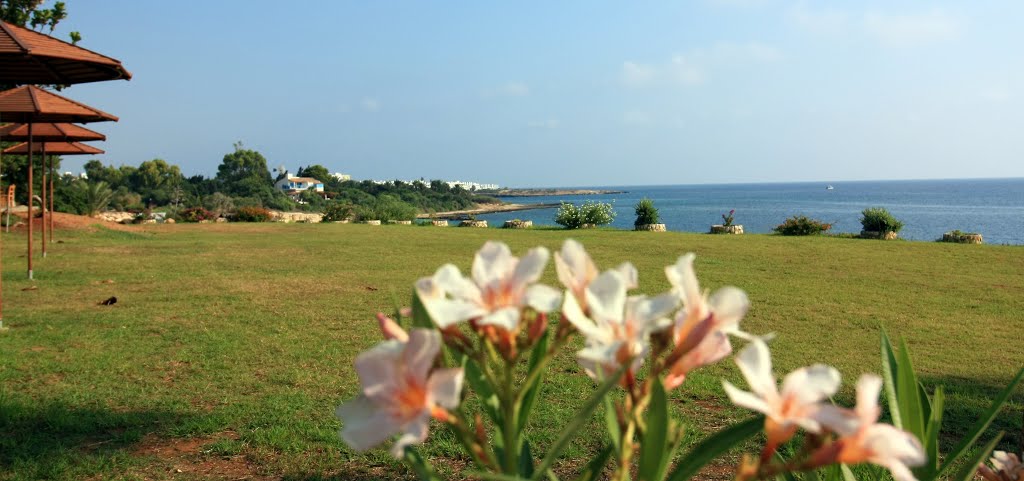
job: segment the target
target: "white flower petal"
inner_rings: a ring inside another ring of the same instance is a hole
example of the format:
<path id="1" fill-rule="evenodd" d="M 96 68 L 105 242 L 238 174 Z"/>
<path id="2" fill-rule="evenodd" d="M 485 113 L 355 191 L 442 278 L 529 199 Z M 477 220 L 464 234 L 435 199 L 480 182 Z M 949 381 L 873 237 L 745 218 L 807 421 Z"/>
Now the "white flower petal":
<path id="1" fill-rule="evenodd" d="M 598 327 L 594 322 L 583 313 L 575 296 L 567 293 L 564 300 L 562 313 L 569 322 L 590 342 L 600 344 L 606 344 L 612 341 L 611 333 Z"/>
<path id="2" fill-rule="evenodd" d="M 835 394 L 840 385 L 840 373 L 832 367 L 820 364 L 816 364 L 809 367 L 800 368 L 790 373 L 784 378 L 781 393 L 782 397 L 792 397 L 802 404 L 811 404 L 828 398 Z"/>
<path id="3" fill-rule="evenodd" d="M 403 458 L 405 446 L 422 443 L 426 438 L 428 433 L 430 416 L 427 414 L 423 414 L 410 422 L 401 428 L 404 433 L 395 443 L 392 448 L 391 453 L 397 458 Z"/>
<path id="4" fill-rule="evenodd" d="M 627 301 L 627 317 L 639 322 L 642 324 L 647 324 L 665 317 L 673 311 L 678 305 L 678 298 L 670 293 L 659 295 L 653 298 L 648 298 L 645 296 L 631 296 Z"/>
<path id="5" fill-rule="evenodd" d="M 463 277 L 461 273 L 457 267 L 451 264 L 446 264 L 437 270 L 432 280 L 440 289 L 449 294 L 454 298 L 477 304 L 481 304 L 481 293 L 479 288 L 471 281 Z"/>
<path id="6" fill-rule="evenodd" d="M 872 463 L 887 465 L 880 461 L 886 458 L 898 460 L 902 464 L 913 466 L 919 466 L 925 463 L 927 458 L 919 440 L 913 435 L 887 424 L 875 424 L 867 427 L 866 443 L 870 451 L 877 453 L 870 459 Z"/>
<path id="7" fill-rule="evenodd" d="M 528 251 L 526 255 L 521 258 L 515 267 L 513 276 L 511 281 L 513 286 L 518 287 L 525 286 L 537 281 L 541 276 L 550 256 L 549 251 L 543 247 L 536 247 Z"/>
<path id="8" fill-rule="evenodd" d="M 377 408 L 375 404 L 364 396 L 359 396 L 339 406 L 336 410 L 336 416 L 342 421 L 341 437 L 349 446 L 358 451 L 364 451 L 381 443 L 401 429 L 386 412 Z"/>
<path id="9" fill-rule="evenodd" d="M 852 411 L 831 404 L 823 403 L 817 403 L 811 410 L 810 417 L 815 421 L 826 427 L 830 430 L 843 436 L 849 436 L 856 432 L 860 425 L 858 418 Z"/>
<path id="10" fill-rule="evenodd" d="M 459 405 L 464 375 L 462 368 L 449 368 L 447 369 L 438 369 L 433 372 L 428 380 L 427 387 L 429 399 L 434 403 L 448 409 L 453 409 Z"/>
<path id="11" fill-rule="evenodd" d="M 472 267 L 472 276 L 473 280 L 479 288 L 486 289 L 500 282 L 515 269 L 516 259 L 511 255 L 511 251 L 506 244 L 494 241 L 489 241 L 476 253 Z"/>
<path id="12" fill-rule="evenodd" d="M 431 302 L 424 302 L 424 306 L 433 321 L 441 330 L 459 322 L 482 316 L 488 312 L 479 306 L 474 304 L 459 300 L 452 300 L 445 299 Z"/>
<path id="13" fill-rule="evenodd" d="M 388 340 L 380 343 L 372 348 L 357 355 L 354 361 L 354 366 L 359 377 L 363 393 L 372 397 L 389 392 L 395 385 L 395 380 L 398 374 L 396 365 L 396 361 L 400 357 L 405 344 L 396 340 Z"/>
<path id="14" fill-rule="evenodd" d="M 867 423 L 873 423 L 878 420 L 880 413 L 880 409 L 878 402 L 883 382 L 882 378 L 876 375 L 870 374 L 864 374 L 859 379 L 856 388 L 856 405 L 854 410 L 862 422 Z"/>
<path id="15" fill-rule="evenodd" d="M 555 253 L 555 261 L 556 271 L 559 281 L 572 293 L 581 293 L 589 283 L 593 279 L 598 275 L 597 267 L 586 252 L 580 242 L 568 238 L 563 244 L 561 251 Z"/>
<path id="16" fill-rule="evenodd" d="M 748 384 L 754 393 L 763 397 L 778 394 L 776 383 L 772 371 L 770 353 L 766 344 L 758 339 L 754 339 L 736 356 L 735 360 Z"/>
<path id="17" fill-rule="evenodd" d="M 727 381 L 723 381 L 723 386 L 727 395 L 732 403 L 738 406 L 743 407 L 766 414 L 771 414 L 772 411 L 768 404 L 761 398 L 754 394 L 741 390 L 737 388 Z"/>
<path id="18" fill-rule="evenodd" d="M 590 312 L 590 317 L 599 323 L 604 322 L 622 323 L 626 299 L 626 289 L 621 277 L 616 271 L 607 271 L 598 276 L 590 285 L 586 292 L 586 299 Z"/>
<path id="19" fill-rule="evenodd" d="M 627 290 L 636 289 L 638 286 L 638 271 L 632 263 L 624 262 L 615 269 L 622 277 Z"/>
<path id="20" fill-rule="evenodd" d="M 597 379 L 608 376 L 618 368 L 618 363 L 616 359 L 617 353 L 622 343 L 614 342 L 610 344 L 596 345 L 589 346 L 577 352 L 577 359 L 581 366 L 590 377 Z"/>
<path id="21" fill-rule="evenodd" d="M 402 353 L 402 361 L 408 374 L 421 385 L 427 381 L 427 374 L 432 367 L 440 350 L 441 340 L 440 333 L 431 329 L 416 328 L 411 331 L 409 340 Z"/>
<path id="22" fill-rule="evenodd" d="M 538 284 L 534 284 L 527 288 L 525 294 L 525 300 L 526 304 L 541 313 L 548 313 L 557 310 L 562 300 L 562 297 L 560 292 L 549 286 Z"/>
<path id="23" fill-rule="evenodd" d="M 718 328 L 728 333 L 738 331 L 739 322 L 745 315 L 749 308 L 750 303 L 744 291 L 734 287 L 727 286 L 720 289 L 713 294 L 708 302 L 709 307 L 713 315 Z"/>
<path id="24" fill-rule="evenodd" d="M 667 278 L 683 301 L 688 306 L 693 306 L 699 303 L 703 302 L 703 295 L 700 289 L 693 267 L 693 263 L 696 255 L 691 252 L 679 257 L 675 265 L 665 267 L 665 271 Z"/>
<path id="25" fill-rule="evenodd" d="M 519 309 L 512 307 L 507 307 L 492 311 L 480 318 L 479 325 L 494 325 L 505 329 L 509 331 L 515 331 L 519 325 L 520 315 Z"/>

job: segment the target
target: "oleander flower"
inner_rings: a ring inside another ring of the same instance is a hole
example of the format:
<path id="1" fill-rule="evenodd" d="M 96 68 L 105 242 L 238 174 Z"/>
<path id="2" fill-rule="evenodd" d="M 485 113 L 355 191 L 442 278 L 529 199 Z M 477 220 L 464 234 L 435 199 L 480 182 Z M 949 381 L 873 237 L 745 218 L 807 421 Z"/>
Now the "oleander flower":
<path id="1" fill-rule="evenodd" d="M 413 329 L 404 342 L 396 338 L 387 340 L 356 357 L 355 367 L 360 379 L 361 390 L 359 396 L 339 406 L 336 413 L 343 425 L 339 435 L 347 444 L 359 451 L 374 447 L 395 434 L 401 434 L 391 450 L 399 458 L 407 445 L 420 443 L 426 439 L 430 418 L 446 419 L 448 410 L 458 406 L 463 382 L 463 369 L 431 369 L 440 349 L 441 339 L 438 331 L 426 329 Z"/>
<path id="2" fill-rule="evenodd" d="M 988 481 L 1024 481 L 1024 465 L 1016 454 L 1002 451 L 994 451 L 990 461 L 992 467 L 991 469 L 983 464 L 979 465 L 979 472 L 984 479 Z"/>
<path id="3" fill-rule="evenodd" d="M 820 402 L 832 396 L 840 386 L 840 375 L 834 368 L 820 364 L 798 369 L 785 376 L 780 392 L 773 374 L 769 350 L 765 342 L 758 338 L 754 338 L 736 357 L 736 361 L 752 392 L 743 391 L 723 380 L 726 393 L 734 404 L 766 414 L 765 426 L 769 450 L 790 439 L 799 426 L 812 433 L 820 433 L 822 429 L 818 416 Z"/>
<path id="4" fill-rule="evenodd" d="M 420 279 L 416 284 L 416 290 L 425 308 L 437 326 L 442 329 L 462 321 L 474 319 L 481 325 L 493 325 L 511 331 L 517 331 L 523 308 L 530 307 L 539 312 L 548 312 L 557 309 L 561 301 L 561 294 L 551 287 L 535 283 L 540 277 L 549 257 L 549 251 L 542 247 L 533 248 L 521 259 L 513 256 L 507 245 L 489 240 L 475 255 L 470 278 L 463 277 L 458 268 L 451 264 L 447 264 L 438 269 L 433 276 Z"/>
<path id="5" fill-rule="evenodd" d="M 587 309 L 585 292 L 587 288 L 599 275 L 598 268 L 586 251 L 581 243 L 572 239 L 566 239 L 560 251 L 554 254 L 556 270 L 559 280 L 576 300 L 585 313 Z M 628 262 L 622 264 L 616 269 L 622 276 L 625 282 L 627 290 L 634 289 L 638 286 L 638 277 L 636 268 Z"/>
<path id="6" fill-rule="evenodd" d="M 925 463 L 926 456 L 918 439 L 910 433 L 898 429 L 891 425 L 876 422 L 881 412 L 878 401 L 883 379 L 875 375 L 864 374 L 858 381 L 856 391 L 857 403 L 852 412 L 830 405 L 822 405 L 818 416 L 822 423 L 843 436 L 836 441 L 838 449 L 833 462 L 853 464 L 868 462 L 888 468 L 896 481 L 917 481 L 908 466 L 919 466 Z"/>
<path id="7" fill-rule="evenodd" d="M 673 287 L 673 291 L 681 300 L 683 307 L 676 316 L 673 332 L 673 341 L 677 351 L 665 381 L 665 389 L 672 389 L 682 384 L 689 372 L 697 368 L 717 362 L 730 354 L 733 350 L 728 335 L 734 335 L 749 339 L 750 335 L 739 330 L 739 323 L 749 308 L 749 300 L 743 291 L 734 287 L 723 287 L 709 298 L 707 293 L 701 290 L 693 268 L 694 254 L 689 253 L 680 257 L 675 264 L 665 268 L 666 275 Z"/>
<path id="8" fill-rule="evenodd" d="M 627 296 L 627 281 L 620 271 L 606 271 L 592 281 L 584 291 L 584 298 L 589 308 L 589 316 L 584 312 L 574 295 L 566 295 L 563 307 L 564 315 L 586 339 L 586 347 L 578 353 L 578 360 L 590 377 L 612 373 L 625 363 L 630 362 L 630 372 L 636 373 L 649 349 L 651 334 L 669 327 L 672 322 L 666 317 L 677 305 L 677 299 L 671 294 L 665 294 L 651 298 L 644 296 Z"/>

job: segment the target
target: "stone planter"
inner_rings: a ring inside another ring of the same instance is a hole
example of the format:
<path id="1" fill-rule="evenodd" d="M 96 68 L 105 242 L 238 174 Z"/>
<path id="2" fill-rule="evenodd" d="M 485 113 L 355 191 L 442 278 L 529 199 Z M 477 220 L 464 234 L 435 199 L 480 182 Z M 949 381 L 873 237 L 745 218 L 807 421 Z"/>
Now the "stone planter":
<path id="1" fill-rule="evenodd" d="M 381 225 L 381 221 L 379 220 L 367 220 L 362 222 L 365 224 L 370 225 Z"/>
<path id="2" fill-rule="evenodd" d="M 449 225 L 448 220 L 431 220 L 431 225 L 437 227 L 448 227 Z"/>
<path id="3" fill-rule="evenodd" d="M 464 220 L 459 223 L 459 227 L 468 227 L 485 228 L 489 226 L 486 220 Z"/>
<path id="4" fill-rule="evenodd" d="M 164 223 L 167 224 L 174 224 L 177 222 L 172 218 L 167 218 Z"/>
<path id="5" fill-rule="evenodd" d="M 983 238 L 981 234 L 975 233 L 960 233 L 948 232 L 943 235 L 941 241 L 945 242 L 971 244 L 983 244 Z"/>
<path id="6" fill-rule="evenodd" d="M 509 220 L 504 222 L 503 228 L 514 229 L 527 229 L 533 227 L 533 222 L 528 220 Z"/>
<path id="7" fill-rule="evenodd" d="M 710 229 L 710 234 L 731 234 L 740 235 L 744 233 L 743 225 L 732 225 L 728 226 L 722 225 L 712 225 Z"/>
<path id="8" fill-rule="evenodd" d="M 662 223 L 656 224 L 649 224 L 635 225 L 635 230 L 638 231 L 667 232 L 666 225 Z"/>
<path id="9" fill-rule="evenodd" d="M 390 220 L 386 222 L 389 224 L 400 225 L 411 225 L 413 221 L 409 220 Z"/>
<path id="10" fill-rule="evenodd" d="M 898 234 L 895 232 L 884 232 L 884 233 L 876 231 L 861 231 L 860 236 L 862 238 L 869 239 L 894 240 L 898 238 Z"/>

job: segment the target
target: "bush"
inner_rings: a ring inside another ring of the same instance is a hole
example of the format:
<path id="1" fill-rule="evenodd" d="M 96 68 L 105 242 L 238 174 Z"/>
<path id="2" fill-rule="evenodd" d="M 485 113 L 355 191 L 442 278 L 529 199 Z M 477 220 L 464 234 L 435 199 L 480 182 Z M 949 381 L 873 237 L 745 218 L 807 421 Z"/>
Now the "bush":
<path id="1" fill-rule="evenodd" d="M 614 220 L 615 214 L 611 204 L 591 201 L 585 201 L 580 207 L 570 203 L 562 202 L 555 216 L 555 222 L 563 226 L 568 229 L 576 229 L 610 224 Z"/>
<path id="2" fill-rule="evenodd" d="M 267 222 L 271 220 L 273 215 L 269 210 L 259 207 L 239 207 L 235 213 L 235 219 L 240 222 Z"/>
<path id="3" fill-rule="evenodd" d="M 786 236 L 800 236 L 819 235 L 828 231 L 832 228 L 832 224 L 824 222 L 801 215 L 794 215 L 773 229 L 777 233 Z"/>
<path id="4" fill-rule="evenodd" d="M 635 206 L 636 219 L 633 226 L 656 224 L 660 223 L 660 217 L 658 209 L 654 207 L 654 204 L 652 200 L 645 198 L 639 201 Z"/>
<path id="5" fill-rule="evenodd" d="M 735 208 L 726 214 L 722 214 L 723 222 L 723 226 L 728 227 L 733 225 L 734 220 Z"/>
<path id="6" fill-rule="evenodd" d="M 903 228 L 904 224 L 893 216 L 885 208 L 878 207 L 874 208 L 866 208 L 862 213 L 861 223 L 864 231 L 873 232 L 878 232 L 882 234 L 891 232 L 896 234 Z"/>
<path id="7" fill-rule="evenodd" d="M 324 209 L 323 216 L 321 222 L 337 222 L 352 219 L 354 212 L 354 208 L 352 205 L 339 202 L 330 202 Z"/>
<path id="8" fill-rule="evenodd" d="M 215 214 L 201 207 L 191 207 L 193 208 L 188 208 L 181 211 L 177 214 L 178 220 L 185 222 L 197 222 L 210 220 L 216 218 Z"/>

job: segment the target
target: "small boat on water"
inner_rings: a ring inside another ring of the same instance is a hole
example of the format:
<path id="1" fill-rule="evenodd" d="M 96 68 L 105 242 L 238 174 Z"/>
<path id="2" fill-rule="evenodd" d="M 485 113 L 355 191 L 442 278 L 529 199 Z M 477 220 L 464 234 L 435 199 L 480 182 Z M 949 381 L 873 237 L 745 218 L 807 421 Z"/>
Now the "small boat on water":
<path id="1" fill-rule="evenodd" d="M 834 188 L 830 183 L 828 186 L 827 184 L 826 190 L 834 190 Z"/>

